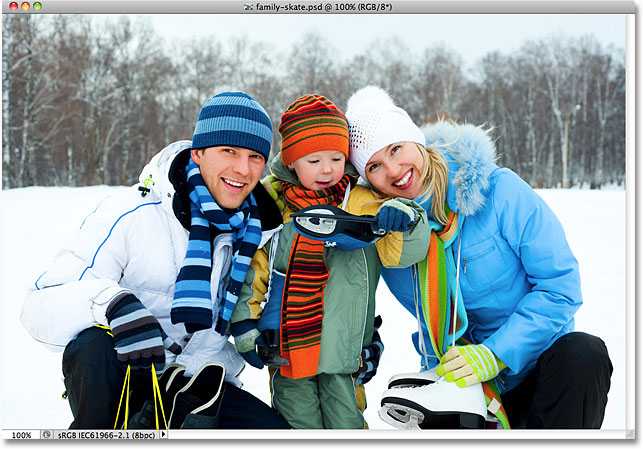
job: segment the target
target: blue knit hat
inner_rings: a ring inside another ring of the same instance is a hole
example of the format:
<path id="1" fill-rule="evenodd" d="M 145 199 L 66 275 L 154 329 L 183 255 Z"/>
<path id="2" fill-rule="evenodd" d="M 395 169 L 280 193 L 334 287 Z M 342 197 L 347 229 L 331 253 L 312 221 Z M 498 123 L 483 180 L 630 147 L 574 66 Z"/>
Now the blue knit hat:
<path id="1" fill-rule="evenodd" d="M 192 142 L 192 149 L 198 149 L 216 146 L 235 146 L 253 150 L 261 154 L 267 160 L 269 155 L 272 141 L 272 127 L 270 119 L 264 108 L 253 98 L 243 92 L 225 92 L 214 96 L 207 101 L 201 109 L 195 129 Z"/>

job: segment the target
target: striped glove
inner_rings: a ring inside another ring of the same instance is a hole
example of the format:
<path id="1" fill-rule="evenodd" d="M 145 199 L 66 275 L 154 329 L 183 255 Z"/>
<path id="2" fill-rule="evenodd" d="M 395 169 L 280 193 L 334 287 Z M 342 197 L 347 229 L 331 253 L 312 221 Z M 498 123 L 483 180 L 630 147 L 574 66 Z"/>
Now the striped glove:
<path id="1" fill-rule="evenodd" d="M 374 321 L 374 330 L 371 344 L 362 349 L 361 356 L 362 362 L 360 368 L 354 373 L 352 375 L 355 379 L 355 386 L 367 383 L 375 376 L 384 347 L 378 331 L 380 326 L 382 325 L 382 318 L 378 315 Z"/>
<path id="2" fill-rule="evenodd" d="M 111 302 L 106 311 L 106 316 L 113 335 L 115 348 L 118 360 L 125 365 L 130 365 L 131 369 L 150 368 L 153 362 L 157 371 L 162 371 L 165 364 L 165 348 L 177 355 L 181 353 L 181 347 L 164 332 L 157 320 L 134 295 L 129 294 L 117 298 Z"/>
<path id="3" fill-rule="evenodd" d="M 390 199 L 383 203 L 379 211 L 374 217 L 378 222 L 371 225 L 374 231 L 380 230 L 389 231 L 396 231 L 403 232 L 409 229 L 417 220 L 417 215 L 413 208 L 396 199 Z"/>
<path id="4" fill-rule="evenodd" d="M 459 387 L 463 387 L 490 380 L 497 376 L 502 369 L 506 368 L 506 365 L 494 355 L 492 351 L 483 344 L 451 347 L 440 359 L 441 364 L 437 368 L 436 373 L 440 376 L 444 376 L 449 383 L 455 381 Z"/>

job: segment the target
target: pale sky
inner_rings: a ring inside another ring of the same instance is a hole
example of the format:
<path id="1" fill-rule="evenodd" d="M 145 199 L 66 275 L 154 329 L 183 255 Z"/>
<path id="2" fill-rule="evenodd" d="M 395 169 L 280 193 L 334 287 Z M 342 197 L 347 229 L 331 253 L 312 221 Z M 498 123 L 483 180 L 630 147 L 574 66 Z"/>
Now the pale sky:
<path id="1" fill-rule="evenodd" d="M 238 36 L 245 33 L 254 39 L 260 39 L 280 49 L 287 49 L 308 31 L 316 31 L 325 36 L 337 49 L 339 58 L 347 58 L 355 53 L 364 51 L 377 38 L 385 39 L 395 34 L 413 51 L 421 49 L 442 41 L 458 52 L 469 66 L 493 49 L 508 54 L 518 49 L 526 40 L 561 34 L 572 37 L 593 34 L 600 43 L 625 48 L 626 18 L 624 14 L 599 15 L 577 14 L 541 14 L 537 15 L 497 14 L 445 14 L 419 15 L 415 14 L 365 15 L 312 14 L 308 15 L 277 14 L 253 15 L 233 14 L 211 15 L 183 15 L 146 15 L 161 36 L 171 40 L 194 36 L 215 36 L 217 40 L 225 42 L 229 36 Z"/>

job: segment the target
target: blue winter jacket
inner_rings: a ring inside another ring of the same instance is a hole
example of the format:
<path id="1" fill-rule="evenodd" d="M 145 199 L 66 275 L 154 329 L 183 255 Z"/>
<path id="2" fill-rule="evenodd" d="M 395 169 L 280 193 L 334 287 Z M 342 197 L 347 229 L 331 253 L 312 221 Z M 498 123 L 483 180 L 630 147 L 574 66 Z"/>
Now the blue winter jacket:
<path id="1" fill-rule="evenodd" d="M 450 208 L 465 218 L 462 227 L 460 282 L 468 326 L 463 337 L 475 344 L 483 344 L 490 348 L 507 366 L 495 380 L 501 393 L 511 390 L 533 369 L 539 356 L 561 336 L 574 330 L 574 315 L 582 303 L 578 264 L 568 244 L 561 224 L 552 211 L 533 189 L 510 170 L 495 165 L 495 148 L 489 137 L 479 128 L 469 125 L 455 126 L 450 123 L 440 122 L 424 128 L 427 145 L 439 148 L 447 159 L 449 170 L 447 201 Z M 382 275 L 390 290 L 407 310 L 415 316 L 414 291 L 419 298 L 417 266 L 404 269 L 383 269 Z M 438 362 L 432 351 L 426 327 L 423 322 L 423 332 L 430 355 L 428 368 L 435 366 Z M 430 214 L 431 198 L 420 205 Z M 413 336 L 415 347 L 420 353 L 417 331 Z M 453 243 L 452 250 L 457 261 L 457 244 Z"/>

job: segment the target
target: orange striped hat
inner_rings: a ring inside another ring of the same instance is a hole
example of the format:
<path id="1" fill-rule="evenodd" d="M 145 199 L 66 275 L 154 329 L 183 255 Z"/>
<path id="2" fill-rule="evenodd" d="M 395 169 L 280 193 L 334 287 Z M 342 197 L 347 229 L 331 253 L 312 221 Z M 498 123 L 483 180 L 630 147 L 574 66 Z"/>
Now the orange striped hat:
<path id="1" fill-rule="evenodd" d="M 332 150 L 341 151 L 348 159 L 349 145 L 348 125 L 344 114 L 327 98 L 317 95 L 306 95 L 292 103 L 282 115 L 279 130 L 282 140 L 281 158 L 284 166 L 308 154 L 319 151 Z"/>

